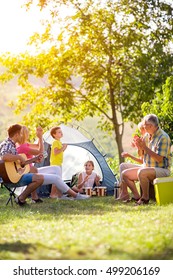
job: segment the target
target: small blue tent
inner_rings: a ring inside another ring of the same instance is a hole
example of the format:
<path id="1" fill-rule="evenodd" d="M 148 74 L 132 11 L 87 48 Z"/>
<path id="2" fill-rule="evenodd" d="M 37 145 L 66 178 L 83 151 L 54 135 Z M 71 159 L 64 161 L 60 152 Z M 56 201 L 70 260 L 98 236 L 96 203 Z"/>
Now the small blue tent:
<path id="1" fill-rule="evenodd" d="M 64 153 L 64 156 L 62 170 L 62 176 L 64 181 L 67 182 L 71 181 L 72 176 L 77 172 L 81 172 L 84 168 L 84 163 L 88 160 L 93 160 L 95 168 L 94 169 L 96 173 L 100 175 L 102 183 L 102 186 L 107 186 L 107 195 L 113 195 L 114 189 L 114 185 L 116 181 L 116 178 L 106 161 L 105 156 L 103 156 L 94 143 L 95 139 L 89 139 L 88 134 L 85 130 L 79 131 L 82 129 L 78 126 L 66 126 L 62 124 L 61 127 L 63 133 L 63 137 L 61 138 L 61 142 L 68 144 L 67 148 Z M 50 136 L 50 131 L 47 131 L 43 136 L 45 147 L 46 152 L 47 150 L 48 156 L 43 163 L 43 165 L 49 165 L 49 162 L 51 145 L 54 139 Z"/>

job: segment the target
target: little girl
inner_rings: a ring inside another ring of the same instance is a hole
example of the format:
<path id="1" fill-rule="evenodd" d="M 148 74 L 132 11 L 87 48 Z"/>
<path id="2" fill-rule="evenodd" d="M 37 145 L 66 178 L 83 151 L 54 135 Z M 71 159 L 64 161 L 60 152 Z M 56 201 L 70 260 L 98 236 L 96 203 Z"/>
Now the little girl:
<path id="1" fill-rule="evenodd" d="M 85 170 L 79 174 L 77 185 L 73 186 L 72 188 L 74 191 L 82 193 L 85 188 L 90 187 L 92 188 L 94 185 L 95 184 L 96 186 L 100 185 L 100 177 L 93 171 L 94 169 L 94 165 L 93 161 L 89 160 L 84 164 Z"/>

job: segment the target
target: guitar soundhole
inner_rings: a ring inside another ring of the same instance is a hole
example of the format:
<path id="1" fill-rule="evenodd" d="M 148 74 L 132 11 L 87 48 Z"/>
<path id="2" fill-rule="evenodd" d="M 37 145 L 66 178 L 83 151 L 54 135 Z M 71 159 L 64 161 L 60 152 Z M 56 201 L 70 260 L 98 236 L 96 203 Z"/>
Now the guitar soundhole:
<path id="1" fill-rule="evenodd" d="M 15 161 L 14 164 L 14 165 L 17 173 L 17 166 Z"/>
<path id="2" fill-rule="evenodd" d="M 14 162 L 14 164 L 16 171 L 19 175 L 22 175 L 24 173 L 25 169 L 25 168 L 20 167 L 22 168 L 17 168 L 16 162 Z"/>

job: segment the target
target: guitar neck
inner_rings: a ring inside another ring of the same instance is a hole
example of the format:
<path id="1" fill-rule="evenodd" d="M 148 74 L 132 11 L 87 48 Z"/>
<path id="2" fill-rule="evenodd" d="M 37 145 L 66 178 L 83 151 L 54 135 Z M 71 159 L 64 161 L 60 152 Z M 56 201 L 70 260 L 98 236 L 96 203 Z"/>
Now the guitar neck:
<path id="1" fill-rule="evenodd" d="M 28 164 L 35 162 L 38 158 L 38 156 L 35 157 L 28 160 L 27 159 L 23 165 L 22 163 L 22 167 L 26 166 Z"/>

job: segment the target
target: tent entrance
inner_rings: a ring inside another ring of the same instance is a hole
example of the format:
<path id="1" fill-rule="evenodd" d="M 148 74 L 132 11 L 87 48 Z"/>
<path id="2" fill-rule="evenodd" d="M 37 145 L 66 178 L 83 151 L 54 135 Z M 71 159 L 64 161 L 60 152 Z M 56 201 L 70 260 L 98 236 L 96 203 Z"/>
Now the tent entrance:
<path id="1" fill-rule="evenodd" d="M 100 152 L 96 146 L 93 141 L 84 135 L 79 131 L 79 127 L 60 125 L 63 133 L 63 137 L 61 139 L 62 143 L 68 144 L 67 148 L 64 153 L 64 157 L 63 162 L 62 171 L 63 181 L 70 181 L 72 177 L 75 173 L 80 172 L 84 170 L 84 165 L 87 160 L 93 160 L 95 168 L 94 169 L 97 174 L 101 177 L 102 185 L 107 187 L 107 195 L 113 195 L 114 191 L 114 185 L 117 180 L 114 174 L 108 165 L 104 155 Z M 50 134 L 50 131 L 47 131 L 43 136 L 45 147 L 46 152 L 47 150 L 48 156 L 44 161 L 42 165 L 50 165 L 49 158 L 50 160 L 50 155 L 51 145 L 54 140 Z"/>

